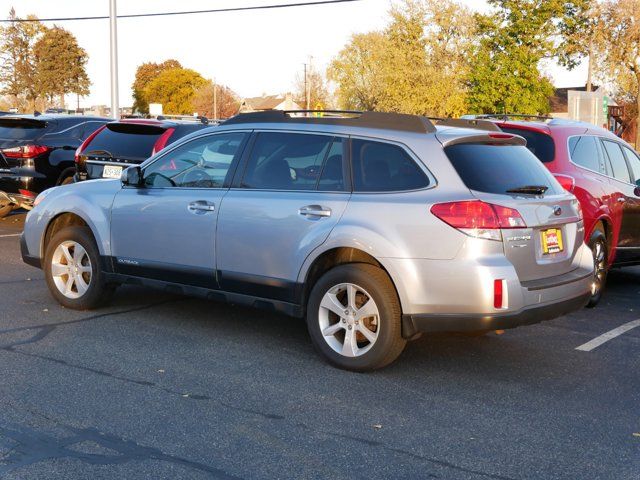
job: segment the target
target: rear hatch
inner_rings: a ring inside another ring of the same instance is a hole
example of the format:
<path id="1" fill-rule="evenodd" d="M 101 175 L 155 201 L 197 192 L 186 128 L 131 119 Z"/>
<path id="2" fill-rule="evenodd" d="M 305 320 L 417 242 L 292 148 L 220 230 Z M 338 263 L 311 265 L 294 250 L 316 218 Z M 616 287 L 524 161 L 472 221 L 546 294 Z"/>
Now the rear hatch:
<path id="1" fill-rule="evenodd" d="M 504 253 L 516 270 L 521 281 L 529 281 L 563 275 L 575 269 L 573 265 L 574 259 L 584 239 L 578 203 L 574 196 L 566 192 L 558 183 L 553 176 L 525 146 L 522 138 L 501 134 L 499 140 L 488 136 L 484 139 L 476 137 L 471 143 L 460 139 L 445 145 L 445 152 L 461 179 L 476 198 L 484 202 L 516 210 L 527 227 L 502 229 Z"/>
<path id="2" fill-rule="evenodd" d="M 0 117 L 0 169 L 7 169 L 21 166 L 22 160 L 19 155 L 4 154 L 1 150 L 5 150 L 15 149 L 23 146 L 37 144 L 37 142 L 49 129 L 50 122 L 45 121 L 32 118 L 10 117 Z"/>
<path id="3" fill-rule="evenodd" d="M 78 164 L 80 172 L 86 172 L 87 178 L 119 178 L 123 168 L 141 163 L 165 146 L 174 129 L 167 125 L 138 122 L 113 122 L 108 124 L 85 142 L 78 153 Z"/>

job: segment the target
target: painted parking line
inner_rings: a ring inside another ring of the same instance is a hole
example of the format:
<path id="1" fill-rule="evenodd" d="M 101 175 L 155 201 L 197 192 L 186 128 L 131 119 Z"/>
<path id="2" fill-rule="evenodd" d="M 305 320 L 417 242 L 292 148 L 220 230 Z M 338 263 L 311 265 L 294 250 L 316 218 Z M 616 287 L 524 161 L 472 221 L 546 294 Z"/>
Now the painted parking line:
<path id="1" fill-rule="evenodd" d="M 588 352 L 617 337 L 627 332 L 632 329 L 640 326 L 640 319 L 626 323 L 620 326 L 595 338 L 592 340 L 576 348 L 576 350 L 584 351 Z"/>
<path id="2" fill-rule="evenodd" d="M 15 234 L 8 234 L 0 235 L 0 238 L 15 237 L 17 237 L 21 235 L 22 234 L 19 233 Z"/>

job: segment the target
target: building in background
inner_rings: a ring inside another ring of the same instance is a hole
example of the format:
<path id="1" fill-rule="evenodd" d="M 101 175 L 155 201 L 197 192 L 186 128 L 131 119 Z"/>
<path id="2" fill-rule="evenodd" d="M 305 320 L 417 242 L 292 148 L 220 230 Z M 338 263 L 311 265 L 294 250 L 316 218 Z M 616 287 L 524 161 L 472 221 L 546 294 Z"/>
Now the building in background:
<path id="1" fill-rule="evenodd" d="M 302 108 L 293 99 L 291 92 L 284 95 L 275 95 L 247 98 L 242 99 L 239 111 L 239 113 L 247 113 L 260 111 L 277 110 L 299 110 Z"/>

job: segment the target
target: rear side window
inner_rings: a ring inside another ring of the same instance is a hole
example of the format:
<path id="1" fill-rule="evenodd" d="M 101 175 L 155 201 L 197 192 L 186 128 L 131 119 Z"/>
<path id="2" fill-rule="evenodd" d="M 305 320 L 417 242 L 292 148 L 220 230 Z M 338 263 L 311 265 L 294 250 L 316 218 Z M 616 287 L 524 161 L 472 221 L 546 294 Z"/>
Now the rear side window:
<path id="1" fill-rule="evenodd" d="M 243 179 L 242 186 L 246 188 L 284 190 L 309 190 L 342 191 L 344 187 L 343 166 L 343 138 L 326 135 L 298 134 L 288 133 L 270 133 L 264 132 L 258 134 L 247 165 Z"/>
<path id="2" fill-rule="evenodd" d="M 32 122 L 8 119 L 0 119 L 0 139 L 5 140 L 35 140 L 44 134 L 47 130 L 47 124 L 44 122 Z"/>
<path id="3" fill-rule="evenodd" d="M 603 144 L 609 160 L 609 164 L 613 177 L 623 182 L 630 183 L 630 178 L 627 164 L 619 144 L 609 141 L 604 140 Z"/>
<path id="4" fill-rule="evenodd" d="M 471 190 L 495 194 L 505 194 L 510 190 L 533 186 L 544 186 L 548 188 L 546 193 L 555 194 L 561 193 L 561 189 L 554 178 L 532 153 L 525 146 L 509 145 L 467 144 L 453 145 L 445 148 L 445 152 L 450 161 L 465 184 Z"/>
<path id="5" fill-rule="evenodd" d="M 96 155 L 102 157 L 110 157 L 129 160 L 136 160 L 141 161 L 146 159 L 151 156 L 155 145 L 161 135 L 165 132 L 164 128 L 154 126 L 126 124 L 107 124 L 107 128 L 103 129 L 99 134 L 95 136 L 83 152 L 84 155 Z"/>
<path id="6" fill-rule="evenodd" d="M 505 132 L 523 137 L 527 142 L 527 147 L 538 159 L 544 163 L 552 162 L 555 158 L 555 145 L 552 137 L 544 133 L 516 128 L 503 127 L 499 127 Z"/>
<path id="7" fill-rule="evenodd" d="M 580 166 L 599 173 L 606 173 L 606 171 L 601 163 L 596 138 L 592 136 L 576 136 L 570 138 L 568 143 L 569 147 L 570 160 Z"/>
<path id="8" fill-rule="evenodd" d="M 430 183 L 429 179 L 404 149 L 396 145 L 366 140 L 354 139 L 352 143 L 352 155 L 354 191 L 359 192 L 384 192 L 416 190 L 427 187 Z"/>

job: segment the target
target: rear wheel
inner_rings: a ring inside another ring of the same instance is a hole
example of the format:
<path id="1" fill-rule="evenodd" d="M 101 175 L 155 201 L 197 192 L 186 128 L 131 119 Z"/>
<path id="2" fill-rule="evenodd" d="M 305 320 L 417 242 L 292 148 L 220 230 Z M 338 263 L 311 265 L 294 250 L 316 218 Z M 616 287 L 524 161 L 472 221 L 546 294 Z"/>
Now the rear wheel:
<path id="1" fill-rule="evenodd" d="M 114 285 L 106 283 L 105 276 L 100 267 L 100 257 L 95 241 L 89 228 L 81 226 L 72 226 L 60 230 L 53 236 L 46 249 L 44 268 L 46 280 L 50 291 L 59 303 L 65 307 L 80 310 L 86 310 L 95 308 L 109 301 L 115 289 Z"/>
<path id="2" fill-rule="evenodd" d="M 383 367 L 394 361 L 400 355 L 407 341 L 401 336 L 401 308 L 394 286 L 385 272 L 376 266 L 365 264 L 349 264 L 335 267 L 320 278 L 312 290 L 307 307 L 307 324 L 312 341 L 317 350 L 332 364 L 340 368 L 356 371 L 368 371 Z"/>
<path id="3" fill-rule="evenodd" d="M 605 287 L 608 270 L 608 247 L 605 233 L 602 225 L 598 224 L 595 228 L 589 240 L 589 246 L 591 249 L 594 261 L 594 275 L 591 288 L 591 296 L 586 308 L 592 308 L 596 306 L 601 299 L 603 291 Z"/>

